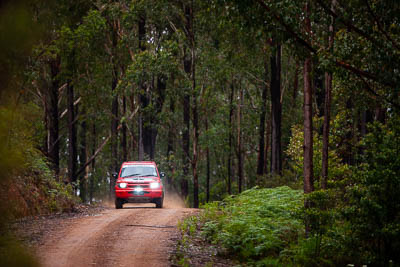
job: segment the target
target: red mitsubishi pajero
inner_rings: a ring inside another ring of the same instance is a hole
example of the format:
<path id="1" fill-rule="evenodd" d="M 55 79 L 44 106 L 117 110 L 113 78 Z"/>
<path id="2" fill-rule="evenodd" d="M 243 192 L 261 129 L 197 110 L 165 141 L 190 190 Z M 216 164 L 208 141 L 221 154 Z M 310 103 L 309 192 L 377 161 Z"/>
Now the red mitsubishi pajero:
<path id="1" fill-rule="evenodd" d="M 164 173 L 159 173 L 155 162 L 135 161 L 133 162 L 124 162 L 121 167 L 116 183 L 115 190 L 116 199 L 115 200 L 115 205 L 116 209 L 121 209 L 124 203 L 155 203 L 157 208 L 163 208 L 164 190 L 161 177 L 164 177 Z"/>

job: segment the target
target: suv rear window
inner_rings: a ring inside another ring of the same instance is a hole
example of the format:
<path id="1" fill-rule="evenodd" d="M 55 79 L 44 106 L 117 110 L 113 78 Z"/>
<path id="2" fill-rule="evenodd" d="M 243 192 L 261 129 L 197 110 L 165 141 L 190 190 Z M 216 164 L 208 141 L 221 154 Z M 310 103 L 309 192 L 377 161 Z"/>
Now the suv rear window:
<path id="1" fill-rule="evenodd" d="M 154 166 L 150 165 L 128 165 L 123 167 L 121 173 L 120 177 L 122 178 L 127 177 L 134 177 L 132 176 L 139 177 L 156 177 L 157 175 L 156 169 Z"/>

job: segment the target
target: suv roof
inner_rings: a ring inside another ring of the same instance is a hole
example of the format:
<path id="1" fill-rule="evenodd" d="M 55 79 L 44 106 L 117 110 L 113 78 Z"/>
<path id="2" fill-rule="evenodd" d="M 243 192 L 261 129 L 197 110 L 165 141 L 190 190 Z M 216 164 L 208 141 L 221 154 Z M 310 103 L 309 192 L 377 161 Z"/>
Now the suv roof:
<path id="1" fill-rule="evenodd" d="M 122 166 L 123 165 L 155 165 L 157 164 L 153 161 L 129 161 L 127 162 L 123 162 Z"/>

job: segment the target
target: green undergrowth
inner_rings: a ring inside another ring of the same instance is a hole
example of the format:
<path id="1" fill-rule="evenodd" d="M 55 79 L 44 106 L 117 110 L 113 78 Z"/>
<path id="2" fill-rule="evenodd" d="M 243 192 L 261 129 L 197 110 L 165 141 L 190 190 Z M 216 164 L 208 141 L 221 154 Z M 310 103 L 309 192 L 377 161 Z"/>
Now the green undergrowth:
<path id="1" fill-rule="evenodd" d="M 66 211 L 70 211 L 77 202 L 70 185 L 65 185 L 55 174 L 45 156 L 38 148 L 38 143 L 44 138 L 39 133 L 43 132 L 40 125 L 37 121 L 41 111 L 33 104 L 29 104 L 18 106 L 9 104 L 9 106 L 0 107 L 0 209 L 2 216 L 0 223 L 23 217 L 61 212 Z"/>
<path id="2" fill-rule="evenodd" d="M 181 252 L 181 265 L 185 265 L 184 249 L 192 239 L 200 237 L 208 245 L 217 246 L 219 256 L 231 258 L 243 265 L 256 266 L 292 265 L 292 246 L 304 238 L 304 224 L 301 218 L 301 213 L 303 205 L 303 192 L 284 186 L 282 187 L 261 189 L 257 187 L 246 191 L 235 197 L 229 197 L 220 202 L 215 202 L 205 205 L 200 215 L 186 219 L 181 225 L 183 236 L 178 247 Z"/>
<path id="3" fill-rule="evenodd" d="M 74 196 L 71 185 L 66 185 L 62 182 L 58 182 L 53 173 L 49 168 L 47 163 L 44 158 L 39 152 L 33 151 L 27 151 L 25 157 L 24 168 L 2 181 L 0 190 L 2 202 L 8 205 L 3 205 L 4 211 L 11 220 L 27 216 L 32 216 L 72 211 L 74 206 L 78 203 L 79 199 Z"/>

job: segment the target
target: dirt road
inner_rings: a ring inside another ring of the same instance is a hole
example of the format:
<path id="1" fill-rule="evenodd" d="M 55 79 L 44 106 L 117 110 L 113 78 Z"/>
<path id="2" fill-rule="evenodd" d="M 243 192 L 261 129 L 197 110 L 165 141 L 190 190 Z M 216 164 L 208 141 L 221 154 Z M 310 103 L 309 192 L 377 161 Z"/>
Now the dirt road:
<path id="1" fill-rule="evenodd" d="M 169 266 L 168 258 L 172 245 L 171 237 L 176 235 L 176 226 L 179 220 L 186 216 L 193 214 L 196 210 L 181 208 L 177 205 L 169 203 L 167 198 L 164 209 L 156 209 L 153 204 L 125 204 L 123 210 L 108 209 L 96 216 L 77 218 L 66 227 L 55 232 L 43 245 L 38 248 L 38 254 L 42 265 L 51 267 L 60 266 L 139 266 Z"/>

